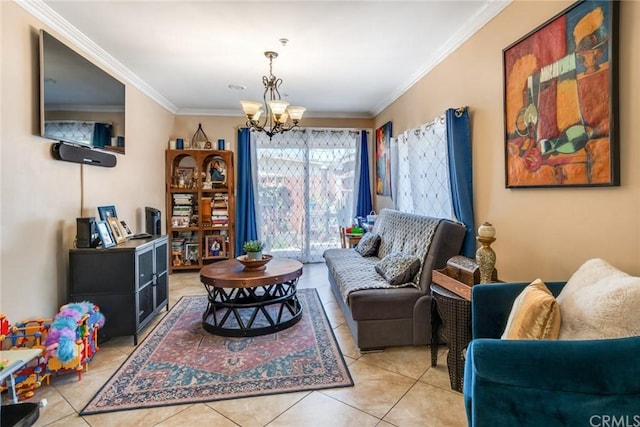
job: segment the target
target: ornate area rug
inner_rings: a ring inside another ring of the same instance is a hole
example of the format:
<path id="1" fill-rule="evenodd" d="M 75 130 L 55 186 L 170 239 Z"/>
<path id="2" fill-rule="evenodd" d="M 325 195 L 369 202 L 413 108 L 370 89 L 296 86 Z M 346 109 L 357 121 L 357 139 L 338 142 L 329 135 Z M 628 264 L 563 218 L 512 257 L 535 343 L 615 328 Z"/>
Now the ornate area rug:
<path id="1" fill-rule="evenodd" d="M 353 382 L 319 298 L 315 289 L 300 289 L 298 295 L 304 311 L 302 319 L 290 328 L 276 333 L 257 337 L 235 338 L 217 336 L 204 331 L 200 322 L 207 305 L 207 296 L 184 296 L 169 312 L 85 407 L 80 415 L 172 405 L 329 388 L 352 386 Z"/>

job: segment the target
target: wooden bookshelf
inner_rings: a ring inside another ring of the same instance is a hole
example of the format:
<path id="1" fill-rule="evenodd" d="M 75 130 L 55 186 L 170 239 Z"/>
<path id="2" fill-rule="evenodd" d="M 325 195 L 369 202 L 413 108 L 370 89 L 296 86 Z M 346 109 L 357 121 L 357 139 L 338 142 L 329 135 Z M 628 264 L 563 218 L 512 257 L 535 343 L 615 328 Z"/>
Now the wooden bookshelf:
<path id="1" fill-rule="evenodd" d="M 201 268 L 209 263 L 234 257 L 235 223 L 234 161 L 232 152 L 224 150 L 166 150 L 166 201 L 167 233 L 169 237 L 170 263 L 170 270 L 192 270 Z"/>

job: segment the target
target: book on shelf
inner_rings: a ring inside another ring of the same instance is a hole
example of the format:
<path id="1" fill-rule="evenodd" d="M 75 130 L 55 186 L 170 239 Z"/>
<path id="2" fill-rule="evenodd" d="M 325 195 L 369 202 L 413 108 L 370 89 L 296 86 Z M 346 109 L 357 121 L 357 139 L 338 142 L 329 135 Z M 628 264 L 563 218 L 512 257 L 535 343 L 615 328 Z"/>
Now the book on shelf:
<path id="1" fill-rule="evenodd" d="M 194 199 L 192 194 L 174 193 L 173 196 L 174 200 L 184 200 L 186 201 Z"/>
<path id="2" fill-rule="evenodd" d="M 177 193 L 173 195 L 173 200 L 175 205 L 192 205 L 193 199 L 193 195 L 189 194 L 187 194 Z"/>

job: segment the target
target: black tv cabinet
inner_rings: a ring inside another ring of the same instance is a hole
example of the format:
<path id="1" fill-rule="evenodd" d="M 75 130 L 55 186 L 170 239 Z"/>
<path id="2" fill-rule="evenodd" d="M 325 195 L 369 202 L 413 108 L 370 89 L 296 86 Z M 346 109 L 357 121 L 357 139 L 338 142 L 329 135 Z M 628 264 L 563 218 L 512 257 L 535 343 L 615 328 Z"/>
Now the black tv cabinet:
<path id="1" fill-rule="evenodd" d="M 169 308 L 168 297 L 168 236 L 153 236 L 145 239 L 129 240 L 109 249 L 77 248 L 71 249 L 69 254 L 70 262 L 70 301 L 89 301 L 99 306 L 105 317 L 104 327 L 99 330 L 99 336 L 103 339 L 119 336 L 133 335 L 134 345 L 138 342 L 138 334 L 155 316 L 164 307 Z"/>

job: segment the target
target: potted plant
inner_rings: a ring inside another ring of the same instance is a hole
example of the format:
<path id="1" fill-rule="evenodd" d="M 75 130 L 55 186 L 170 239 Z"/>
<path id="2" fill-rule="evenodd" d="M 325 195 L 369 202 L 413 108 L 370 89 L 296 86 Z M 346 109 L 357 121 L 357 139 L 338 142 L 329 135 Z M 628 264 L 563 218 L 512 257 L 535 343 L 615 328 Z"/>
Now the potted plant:
<path id="1" fill-rule="evenodd" d="M 257 240 L 246 241 L 243 245 L 243 249 L 247 255 L 247 259 L 252 260 L 262 260 L 263 256 L 262 255 L 262 250 L 264 249 L 264 245 L 261 241 Z"/>

